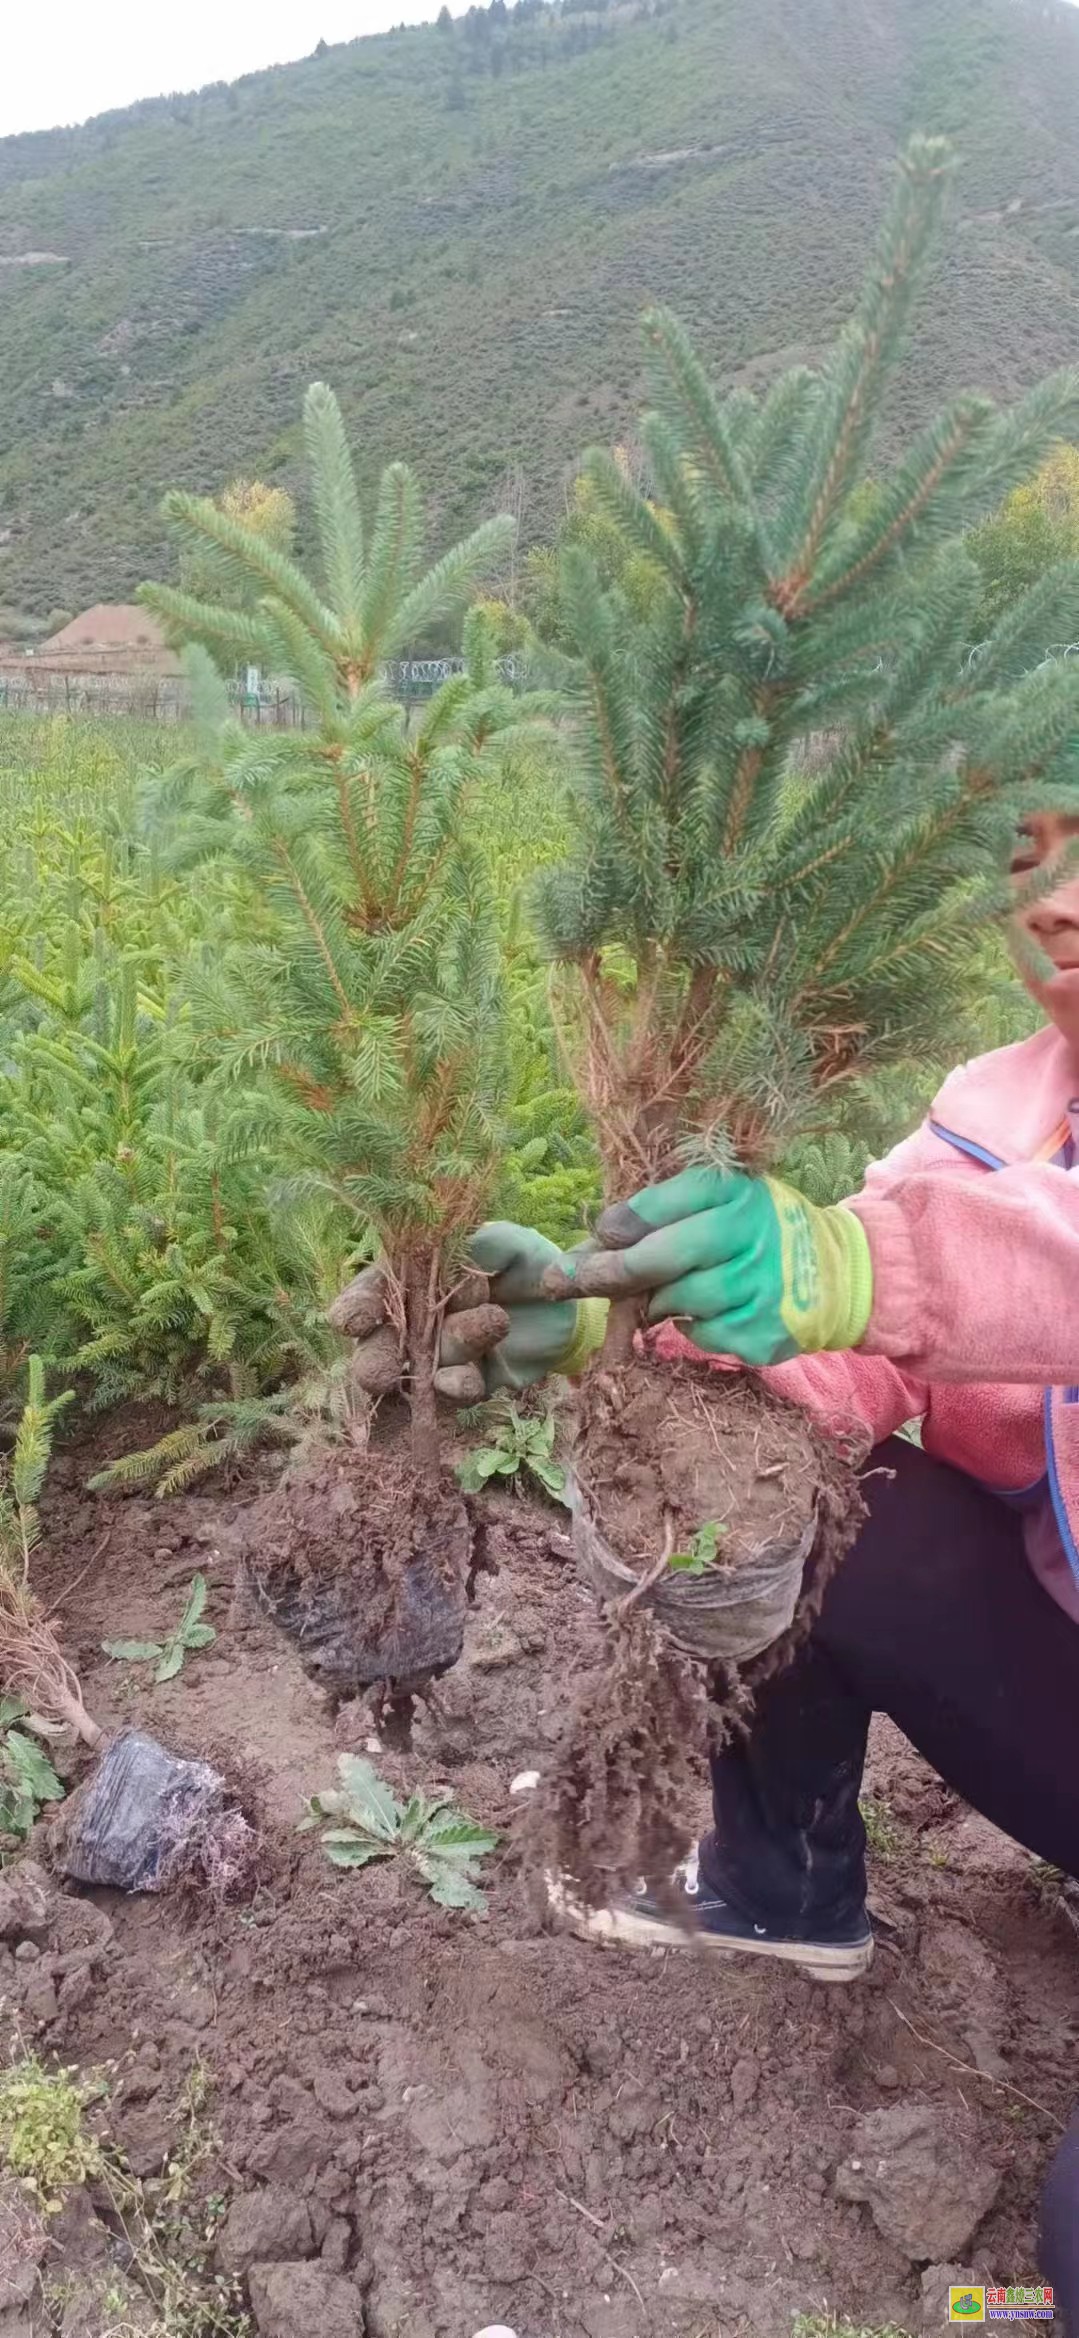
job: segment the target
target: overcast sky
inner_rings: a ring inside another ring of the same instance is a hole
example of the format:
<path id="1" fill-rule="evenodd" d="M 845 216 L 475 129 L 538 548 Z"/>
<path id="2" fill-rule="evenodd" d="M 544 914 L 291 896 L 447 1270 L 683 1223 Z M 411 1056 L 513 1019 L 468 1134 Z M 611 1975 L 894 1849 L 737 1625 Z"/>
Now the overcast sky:
<path id="1" fill-rule="evenodd" d="M 165 92 L 189 89 L 308 54 L 320 37 L 334 43 L 398 23 L 428 21 L 437 14 L 440 0 L 95 0 L 3 0 L 0 39 L 0 135 L 82 121 L 97 113 Z M 468 0 L 448 0 L 453 14 L 461 13 Z"/>

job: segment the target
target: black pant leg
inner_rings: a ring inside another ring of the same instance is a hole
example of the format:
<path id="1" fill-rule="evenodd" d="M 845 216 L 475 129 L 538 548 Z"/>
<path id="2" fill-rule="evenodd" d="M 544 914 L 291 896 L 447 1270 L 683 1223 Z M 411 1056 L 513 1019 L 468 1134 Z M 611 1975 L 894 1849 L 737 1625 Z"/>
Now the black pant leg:
<path id="1" fill-rule="evenodd" d="M 1054 2286 L 1054 2330 L 1063 2325 L 1063 2338 L 1079 2338 L 1079 2117 L 1077 2113 L 1057 2151 L 1047 2176 L 1042 2197 L 1039 2273 Z"/>
<path id="2" fill-rule="evenodd" d="M 864 1899 L 864 1835 L 856 1806 L 871 1712 L 886 1711 L 950 1786 L 1003 1830 L 1070 1873 L 1079 1875 L 1079 1630 L 1039 1586 L 1025 1562 L 1020 1518 L 989 1493 L 904 1440 L 892 1439 L 875 1452 L 866 1484 L 870 1518 L 828 1592 L 812 1635 L 785 1673 L 762 1685 L 752 1732 L 712 1759 L 715 1829 L 701 1845 L 702 1876 L 747 1915 L 798 1937 L 849 1918 Z"/>

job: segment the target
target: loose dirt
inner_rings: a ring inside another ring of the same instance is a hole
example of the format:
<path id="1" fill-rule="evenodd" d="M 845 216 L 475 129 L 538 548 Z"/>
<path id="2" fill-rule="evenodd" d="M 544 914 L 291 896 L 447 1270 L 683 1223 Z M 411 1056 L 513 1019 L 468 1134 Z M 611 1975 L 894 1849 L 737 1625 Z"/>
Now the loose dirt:
<path id="1" fill-rule="evenodd" d="M 45 1505 L 44 1589 L 61 1607 L 92 1707 L 110 1726 L 129 1720 L 224 1769 L 260 1835 L 261 1880 L 245 1903 L 92 1894 L 72 1904 L 107 1915 L 74 1989 L 0 1945 L 0 2031 L 86 2067 L 113 2066 L 110 2123 L 150 2180 L 182 2125 L 185 2088 L 201 2063 L 211 2084 L 203 2119 L 216 2141 L 199 2177 L 244 2264 L 253 2245 L 284 2259 L 249 2284 L 265 2332 L 317 2327 L 385 2338 L 461 2338 L 503 2321 L 522 2338 L 786 2338 L 796 2312 L 920 2329 L 922 2246 L 908 2160 L 903 2215 L 836 2186 L 866 2119 L 893 2105 L 934 2112 L 917 2136 L 962 2130 L 964 2163 L 1001 2177 L 963 2249 L 970 2272 L 1005 2281 L 1033 2274 L 1039 2177 L 1072 2101 L 1079 2029 L 1079 1958 L 1071 1926 L 1024 1856 L 951 1798 L 888 1726 L 878 1727 L 871 1769 L 892 1848 L 873 1868 L 880 1941 L 873 1971 L 854 1989 L 825 1991 L 779 1969 L 591 1947 L 538 1930 L 521 1891 L 515 1775 L 552 1764 L 569 1674 L 598 1661 L 594 1604 L 577 1582 L 561 1517 L 500 1495 L 485 1512 L 487 1560 L 465 1618 L 463 1655 L 418 1714 L 411 1751 L 372 1756 L 397 1791 L 446 1783 L 464 1808 L 501 1831 L 486 1920 L 440 1913 L 396 1862 L 339 1874 L 295 1827 L 307 1796 L 332 1782 L 336 1753 L 370 1738 L 370 1712 L 330 1697 L 276 1627 L 235 1591 L 234 1539 L 258 1493 L 207 1489 L 173 1504 L 87 1496 L 90 1468 L 147 1437 L 117 1421 L 59 1457 Z M 218 1644 L 160 1689 L 98 1654 L 103 1637 L 163 1636 L 197 1567 L 208 1575 Z M 689 1823 L 705 1818 L 704 1770 L 687 1747 Z M 63 2265 L 77 2277 L 82 2243 L 72 2220 Z M 108 1528 L 107 1552 L 78 1579 Z"/>

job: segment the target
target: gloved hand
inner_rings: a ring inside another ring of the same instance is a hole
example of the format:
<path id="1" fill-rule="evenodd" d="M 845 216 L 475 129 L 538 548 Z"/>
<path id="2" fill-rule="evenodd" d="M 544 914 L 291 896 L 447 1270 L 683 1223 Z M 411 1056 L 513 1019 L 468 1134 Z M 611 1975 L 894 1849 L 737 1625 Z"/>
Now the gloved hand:
<path id="1" fill-rule="evenodd" d="M 536 1231 L 508 1222 L 487 1222 L 470 1238 L 468 1262 L 488 1279 L 487 1286 L 470 1287 L 467 1276 L 444 1318 L 435 1388 L 445 1399 L 462 1405 L 480 1402 L 500 1389 L 521 1390 L 552 1372 L 572 1373 L 581 1369 L 589 1354 L 602 1343 L 607 1308 L 603 1302 L 552 1301 L 543 1295 L 542 1278 L 550 1266 L 570 1266 L 573 1258 Z M 384 1395 L 399 1384 L 401 1373 L 400 1339 L 388 1314 L 384 1272 L 377 1264 L 358 1275 L 327 1311 L 331 1324 L 357 1341 L 353 1375 L 367 1393 Z"/>
<path id="2" fill-rule="evenodd" d="M 597 1245 L 579 1253 L 568 1263 L 567 1276 L 551 1274 L 548 1288 L 613 1299 L 649 1293 L 648 1319 L 687 1318 L 686 1334 L 700 1349 L 762 1367 L 805 1353 L 854 1348 L 864 1336 L 872 1307 L 872 1269 L 867 1237 L 856 1215 L 841 1206 L 817 1208 L 781 1181 L 694 1167 L 605 1211 L 597 1224 Z"/>

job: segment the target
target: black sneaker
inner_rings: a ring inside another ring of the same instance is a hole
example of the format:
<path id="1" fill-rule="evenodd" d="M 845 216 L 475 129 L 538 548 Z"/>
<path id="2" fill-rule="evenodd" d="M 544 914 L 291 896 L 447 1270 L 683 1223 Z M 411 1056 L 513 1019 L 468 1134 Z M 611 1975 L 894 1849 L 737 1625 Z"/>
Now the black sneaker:
<path id="1" fill-rule="evenodd" d="M 790 1939 L 740 1915 L 697 1878 L 695 1861 L 683 1878 L 680 1904 L 674 1909 L 660 1904 L 644 1885 L 597 1910 L 587 1910 L 558 1879 L 548 1878 L 548 1902 L 579 1937 L 609 1944 L 769 1957 L 798 1966 L 809 1977 L 822 1982 L 847 1982 L 865 1975 L 873 1957 L 873 1933 L 864 1910 L 847 1925 L 829 1928 L 826 1936 L 810 1940 Z"/>

